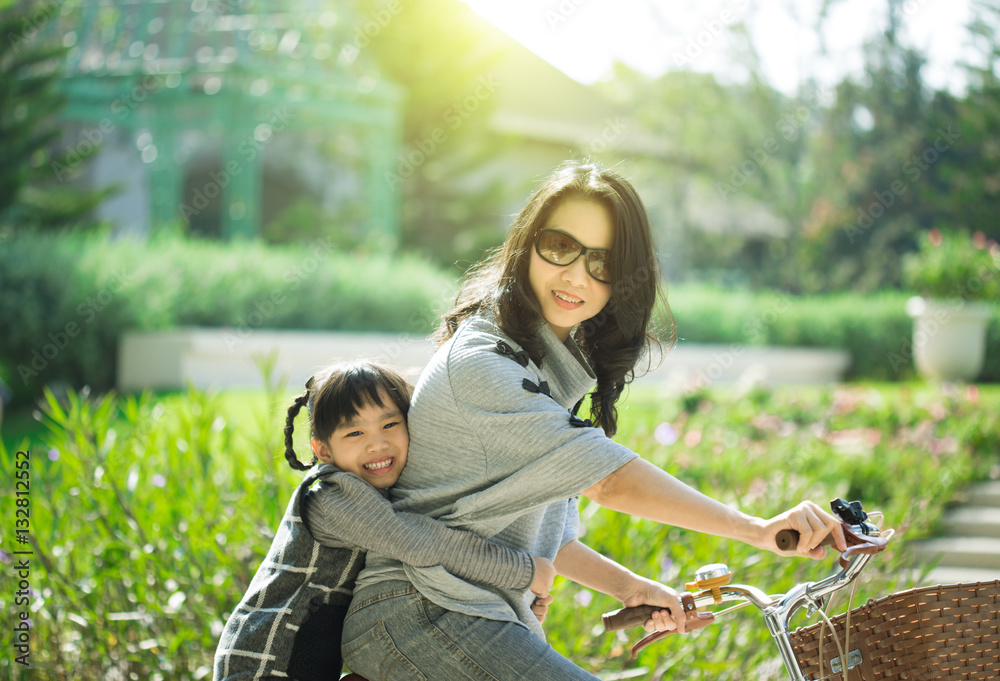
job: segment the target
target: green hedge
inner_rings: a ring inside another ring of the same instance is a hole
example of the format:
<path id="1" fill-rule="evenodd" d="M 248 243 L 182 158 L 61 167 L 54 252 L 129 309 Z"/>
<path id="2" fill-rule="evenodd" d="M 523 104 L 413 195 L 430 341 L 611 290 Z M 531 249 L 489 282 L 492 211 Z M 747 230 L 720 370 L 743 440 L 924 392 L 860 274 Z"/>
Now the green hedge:
<path id="1" fill-rule="evenodd" d="M 905 304 L 910 294 L 897 291 L 887 291 L 872 295 L 846 294 L 800 297 L 779 293 L 724 290 L 702 286 L 685 285 L 670 288 L 668 298 L 677 326 L 678 338 L 690 342 L 843 348 L 850 352 L 852 359 L 847 375 L 848 379 L 903 380 L 913 377 L 912 344 L 913 320 L 905 313 Z M 979 380 L 986 382 L 1000 382 L 1000 305 L 995 305 L 987 336 L 987 360 Z"/>
<path id="2" fill-rule="evenodd" d="M 105 230 L 50 234 L 25 232 L 4 243 L 0 252 L 0 374 L 22 400 L 40 396 L 42 385 L 57 382 L 103 390 L 114 386 L 118 341 L 126 329 L 157 330 L 180 326 L 377 331 L 424 334 L 433 329 L 438 312 L 452 300 L 457 284 L 456 277 L 412 255 L 380 256 L 358 249 L 342 252 L 329 237 L 298 245 L 268 245 L 258 241 L 223 243 L 163 233 L 147 242 L 130 239 L 111 239 Z M 676 319 L 679 337 L 689 342 L 789 345 L 846 348 L 853 356 L 848 379 L 906 380 L 913 375 L 910 341 L 913 324 L 903 309 L 907 295 L 899 292 L 800 298 L 777 293 L 723 290 L 689 285 L 670 288 L 669 300 Z M 997 305 L 989 332 L 987 365 L 980 380 L 1000 382 L 1000 309 Z"/>
<path id="3" fill-rule="evenodd" d="M 320 239 L 300 245 L 273 246 L 257 242 L 222 243 L 162 234 L 145 243 L 134 239 L 110 239 L 106 231 L 75 232 L 58 234 L 24 233 L 0 247 L 0 325 L 4 330 L 0 354 L 5 379 L 20 397 L 36 397 L 46 383 L 61 381 L 102 390 L 114 385 L 118 340 L 126 329 L 158 330 L 182 326 L 231 326 L 237 328 L 288 328 L 322 330 L 361 330 L 428 334 L 440 309 L 454 297 L 455 279 L 414 256 L 373 255 L 362 250 L 341 253 L 331 241 Z"/>

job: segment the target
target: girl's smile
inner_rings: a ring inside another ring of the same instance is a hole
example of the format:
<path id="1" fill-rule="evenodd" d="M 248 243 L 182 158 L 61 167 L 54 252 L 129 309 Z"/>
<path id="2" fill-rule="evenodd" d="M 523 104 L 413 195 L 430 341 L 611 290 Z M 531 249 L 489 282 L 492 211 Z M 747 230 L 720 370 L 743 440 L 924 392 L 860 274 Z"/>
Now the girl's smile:
<path id="1" fill-rule="evenodd" d="M 531 289 L 541 307 L 544 318 L 559 338 L 565 342 L 574 326 L 595 316 L 604 308 L 611 296 L 611 285 L 595 280 L 588 271 L 586 259 L 583 255 L 564 267 L 544 260 L 533 248 L 529 268 L 529 278 Z M 603 204 L 589 199 L 569 198 L 562 201 L 550 215 L 545 227 L 565 234 L 587 249 L 611 250 L 614 238 L 611 214 Z"/>

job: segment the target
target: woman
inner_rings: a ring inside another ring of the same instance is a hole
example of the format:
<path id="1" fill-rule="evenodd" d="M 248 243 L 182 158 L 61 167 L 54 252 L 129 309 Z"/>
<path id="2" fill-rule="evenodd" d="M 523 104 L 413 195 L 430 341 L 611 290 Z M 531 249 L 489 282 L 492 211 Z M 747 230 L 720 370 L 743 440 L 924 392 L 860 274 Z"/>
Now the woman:
<path id="1" fill-rule="evenodd" d="M 775 535 L 784 527 L 800 531 L 799 553 L 819 558 L 825 551 L 817 545 L 831 531 L 843 549 L 843 536 L 837 520 L 809 501 L 768 520 L 746 515 L 695 491 L 610 439 L 617 430 L 616 403 L 642 354 L 654 340 L 649 330 L 658 287 L 657 265 L 645 209 L 632 186 L 617 174 L 595 165 L 567 164 L 556 170 L 534 194 L 519 215 L 503 247 L 471 275 L 437 333 L 440 346 L 418 382 L 410 410 L 410 461 L 391 494 L 395 510 L 423 513 L 530 554 L 553 558 L 558 574 L 619 599 L 625 605 L 664 605 L 646 624 L 647 629 L 684 631 L 685 620 L 678 596 L 671 588 L 641 577 L 578 542 L 577 495 L 582 494 L 608 508 L 656 521 L 739 540 L 776 552 Z M 356 588 L 342 638 L 346 665 L 369 679 L 595 679 L 546 645 L 539 622 L 546 608 L 529 593 L 474 585 L 439 568 L 415 568 L 371 552 Z M 593 424 L 575 416 L 576 407 L 597 380 L 589 404 Z"/>

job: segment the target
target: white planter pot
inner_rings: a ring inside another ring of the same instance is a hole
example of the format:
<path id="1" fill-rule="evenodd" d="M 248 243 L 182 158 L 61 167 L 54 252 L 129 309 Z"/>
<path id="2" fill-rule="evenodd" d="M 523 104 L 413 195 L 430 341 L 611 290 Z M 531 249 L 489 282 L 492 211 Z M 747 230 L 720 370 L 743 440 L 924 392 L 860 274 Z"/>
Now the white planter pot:
<path id="1" fill-rule="evenodd" d="M 984 364 L 986 329 L 991 313 L 991 307 L 985 303 L 964 301 L 960 299 L 938 300 L 915 297 L 908 300 L 906 306 L 907 313 L 914 318 L 913 343 L 913 358 L 917 371 L 926 378 L 951 381 L 973 381 L 980 373 Z"/>

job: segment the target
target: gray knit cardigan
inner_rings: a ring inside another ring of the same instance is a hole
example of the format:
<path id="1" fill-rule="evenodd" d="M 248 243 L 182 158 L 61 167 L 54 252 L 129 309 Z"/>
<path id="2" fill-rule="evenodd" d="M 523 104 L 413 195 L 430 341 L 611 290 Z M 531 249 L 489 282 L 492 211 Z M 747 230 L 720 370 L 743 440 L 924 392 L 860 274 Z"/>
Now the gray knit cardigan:
<path id="1" fill-rule="evenodd" d="M 226 623 L 215 657 L 214 681 L 286 676 L 296 633 L 312 611 L 323 605 L 344 605 L 344 613 L 352 595 L 355 578 L 363 566 L 365 551 L 374 550 L 417 565 L 436 566 L 473 581 L 492 584 L 517 591 L 526 591 L 534 579 L 534 564 L 529 554 L 492 543 L 470 532 L 454 530 L 424 515 L 394 512 L 382 491 L 374 488 L 362 480 L 331 465 L 321 465 L 308 473 L 293 494 L 270 548 L 244 596 Z M 330 643 L 339 649 L 339 640 Z"/>
<path id="2" fill-rule="evenodd" d="M 638 456 L 569 412 L 594 384 L 595 376 L 573 339 L 561 342 L 546 323 L 537 332 L 545 353 L 539 365 L 490 318 L 476 315 L 461 324 L 451 339 L 439 348 L 418 381 L 407 418 L 411 438 L 407 464 L 390 494 L 395 510 L 420 513 L 439 519 L 452 527 L 468 529 L 510 547 L 552 560 L 562 546 L 578 537 L 577 495 Z M 543 631 L 530 609 L 531 595 L 490 585 L 476 584 L 439 568 L 411 565 L 380 552 L 371 552 L 356 585 L 358 589 L 388 580 L 408 580 L 427 598 L 443 608 L 473 616 L 521 623 L 542 637 Z"/>

